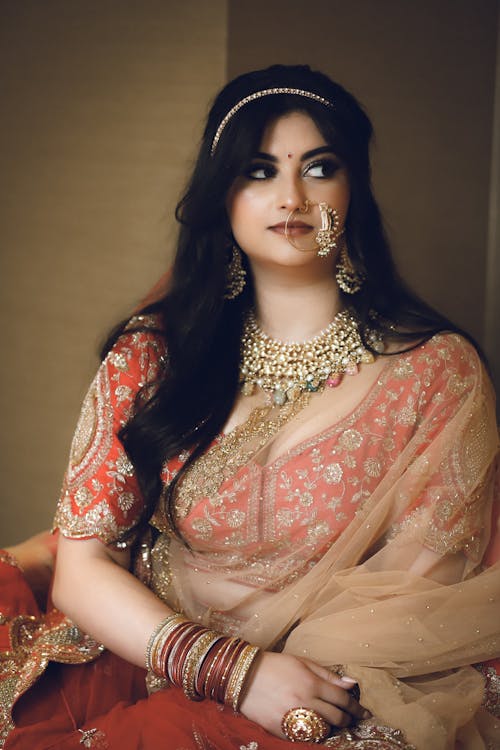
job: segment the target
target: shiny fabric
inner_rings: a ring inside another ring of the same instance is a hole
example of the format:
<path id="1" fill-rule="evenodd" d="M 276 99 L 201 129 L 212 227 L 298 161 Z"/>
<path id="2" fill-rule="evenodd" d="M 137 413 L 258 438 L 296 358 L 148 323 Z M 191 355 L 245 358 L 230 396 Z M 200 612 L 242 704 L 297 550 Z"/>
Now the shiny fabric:
<path id="1" fill-rule="evenodd" d="M 490 660 L 500 653 L 500 578 L 498 560 L 498 440 L 490 385 L 475 351 L 459 336 L 445 333 L 406 354 L 389 358 L 354 410 L 325 425 L 331 394 L 319 394 L 276 430 L 269 427 L 275 416 L 271 408 L 260 413 L 264 442 L 246 425 L 218 438 L 181 484 L 177 510 L 179 526 L 191 549 L 172 538 L 160 506 L 152 520 L 160 534 L 152 550 L 143 545 L 138 573 L 166 603 L 193 618 L 227 633 L 238 633 L 253 643 L 306 656 L 358 679 L 362 702 L 376 717 L 328 741 L 333 748 L 364 750 L 397 748 L 483 750 L 500 746 L 500 722 L 492 715 L 493 698 L 485 709 L 485 677 L 469 665 Z M 176 689 L 161 689 L 145 699 L 141 679 L 102 680 L 103 671 L 138 672 L 108 654 L 92 664 L 68 667 L 52 665 L 15 707 L 16 730 L 9 734 L 6 747 L 121 747 L 157 747 L 158 738 L 168 737 L 171 748 L 273 749 L 292 745 L 208 702 L 193 707 Z M 99 537 L 105 544 L 114 544 L 126 533 L 131 541 L 142 504 L 134 472 L 115 433 L 128 418 L 137 389 L 160 373 L 164 352 L 154 332 L 129 333 L 122 337 L 102 365 L 85 401 L 55 522 L 64 534 L 78 538 Z M 308 425 L 308 436 L 271 459 L 273 447 L 297 431 L 298 420 Z M 66 715 L 64 729 L 42 718 L 36 707 L 52 700 L 52 716 Z M 186 453 L 164 467 L 166 482 L 186 458 Z M 102 694 L 97 715 L 85 691 Z M 76 699 L 69 674 L 80 675 Z M 228 460 L 237 468 L 228 472 Z"/>

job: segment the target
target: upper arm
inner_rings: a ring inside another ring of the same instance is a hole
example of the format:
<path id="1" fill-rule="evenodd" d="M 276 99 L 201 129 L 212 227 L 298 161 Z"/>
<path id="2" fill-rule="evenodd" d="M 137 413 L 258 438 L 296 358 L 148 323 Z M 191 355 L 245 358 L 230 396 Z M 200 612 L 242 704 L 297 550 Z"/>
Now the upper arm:
<path id="1" fill-rule="evenodd" d="M 143 511 L 143 502 L 136 474 L 119 437 L 119 432 L 132 416 L 136 396 L 142 386 L 153 379 L 158 371 L 162 351 L 157 337 L 151 333 L 141 331 L 122 335 L 101 365 L 84 401 L 71 448 L 69 461 L 54 522 L 54 528 L 59 528 L 63 536 L 75 539 L 97 539 L 105 545 L 115 543 L 133 530 Z"/>

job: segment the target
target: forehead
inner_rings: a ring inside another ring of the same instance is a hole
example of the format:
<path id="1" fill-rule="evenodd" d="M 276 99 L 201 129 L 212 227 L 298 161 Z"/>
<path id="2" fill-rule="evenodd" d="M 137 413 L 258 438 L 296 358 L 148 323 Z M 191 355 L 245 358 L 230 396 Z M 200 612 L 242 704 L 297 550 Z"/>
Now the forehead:
<path id="1" fill-rule="evenodd" d="M 280 116 L 274 119 L 265 127 L 260 145 L 260 151 L 278 156 L 283 151 L 289 152 L 294 150 L 303 152 L 322 145 L 326 145 L 326 141 L 313 120 L 307 113 L 300 111 L 294 111 Z"/>

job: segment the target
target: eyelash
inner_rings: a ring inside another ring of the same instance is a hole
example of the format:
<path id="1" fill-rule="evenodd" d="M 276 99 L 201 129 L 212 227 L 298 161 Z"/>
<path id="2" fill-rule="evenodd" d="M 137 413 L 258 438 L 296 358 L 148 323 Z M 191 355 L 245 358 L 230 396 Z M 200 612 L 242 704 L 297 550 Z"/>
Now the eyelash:
<path id="1" fill-rule="evenodd" d="M 277 174 L 277 170 L 272 164 L 266 163 L 254 163 L 245 171 L 244 175 L 247 179 L 257 181 L 262 181 L 273 178 Z M 319 167 L 323 168 L 324 174 L 313 178 L 318 179 L 330 179 L 340 167 L 339 163 L 332 159 L 321 159 L 310 163 L 305 166 L 302 173 L 306 177 L 312 169 Z M 264 176 L 260 177 L 253 176 L 260 171 L 264 172 Z"/>
<path id="2" fill-rule="evenodd" d="M 303 173 L 306 175 L 313 169 L 317 167 L 321 167 L 324 174 L 317 179 L 326 179 L 331 178 L 340 167 L 339 163 L 332 159 L 321 159 L 316 161 L 312 162 L 306 166 Z"/>
<path id="3" fill-rule="evenodd" d="M 266 163 L 253 163 L 245 172 L 245 178 L 252 180 L 259 181 L 267 179 L 274 177 L 277 171 L 273 165 Z M 254 174 L 259 171 L 263 171 L 265 175 L 264 177 L 255 177 Z"/>

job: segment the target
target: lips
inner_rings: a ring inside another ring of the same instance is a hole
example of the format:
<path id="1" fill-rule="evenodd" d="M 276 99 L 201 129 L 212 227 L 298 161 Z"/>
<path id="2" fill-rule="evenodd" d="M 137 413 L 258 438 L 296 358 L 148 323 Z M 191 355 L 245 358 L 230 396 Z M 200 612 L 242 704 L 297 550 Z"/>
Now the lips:
<path id="1" fill-rule="evenodd" d="M 311 225 L 301 221 L 291 221 L 287 225 L 283 222 L 270 226 L 269 229 L 274 232 L 278 234 L 285 235 L 285 225 L 287 228 L 286 234 L 289 236 L 298 236 L 306 234 L 310 232 L 313 228 Z"/>

